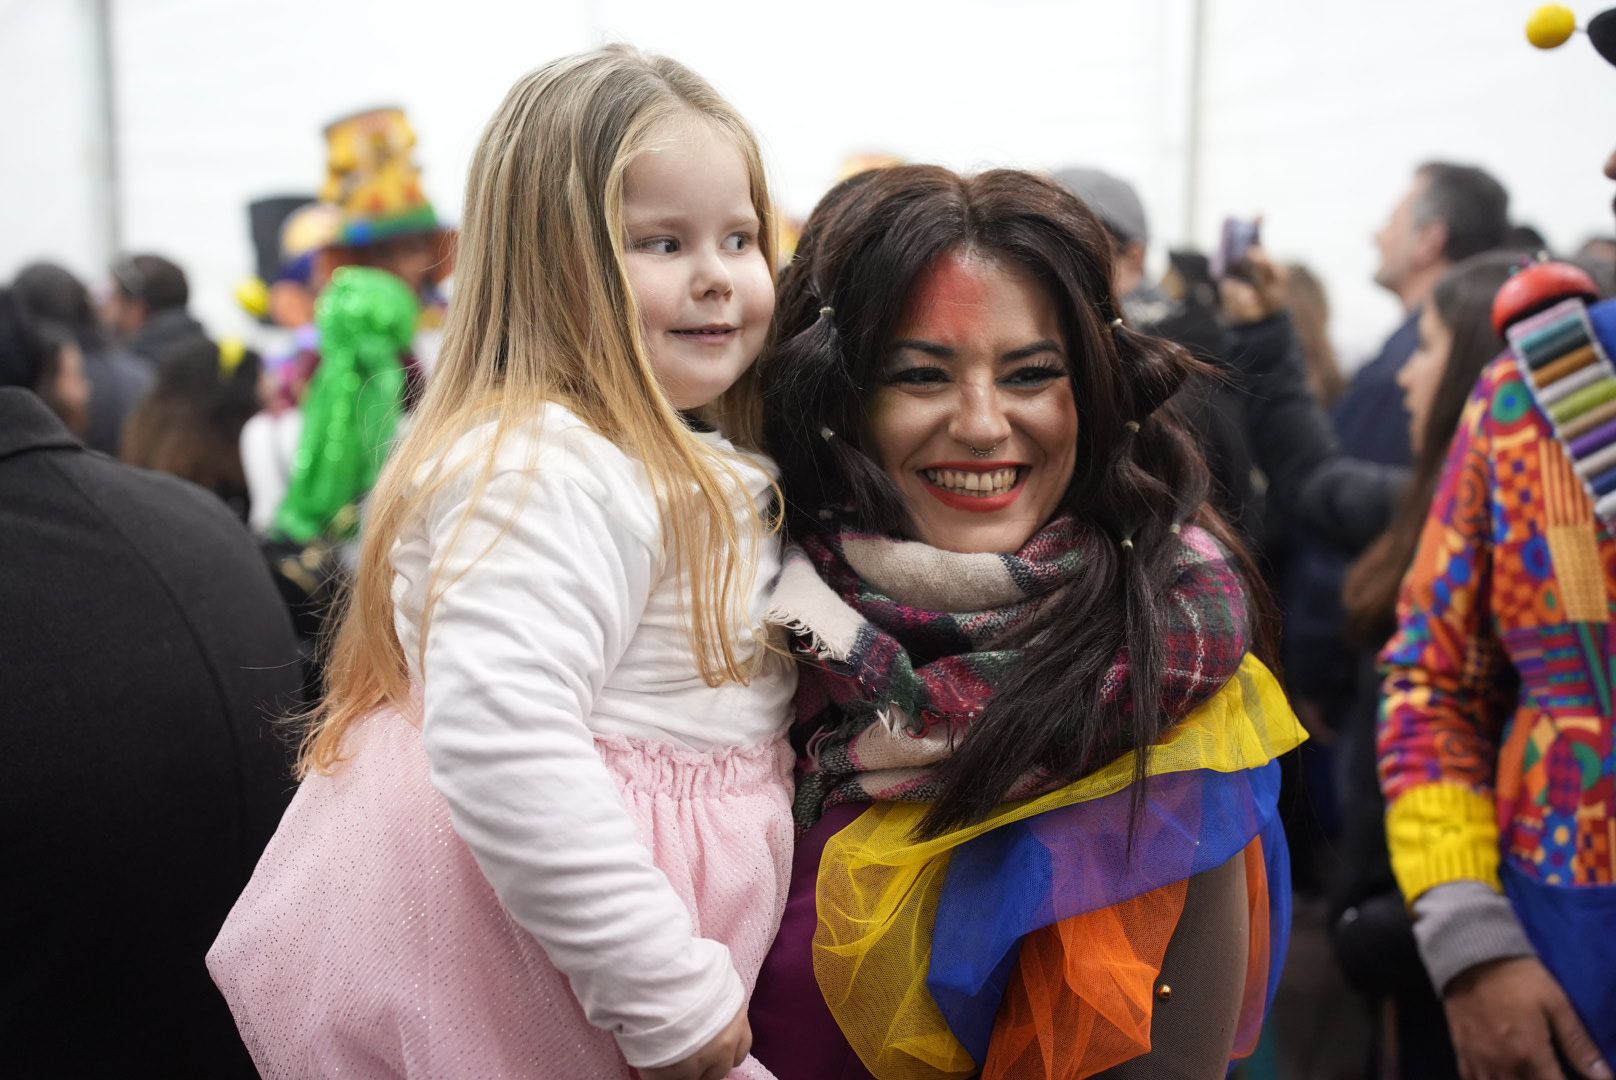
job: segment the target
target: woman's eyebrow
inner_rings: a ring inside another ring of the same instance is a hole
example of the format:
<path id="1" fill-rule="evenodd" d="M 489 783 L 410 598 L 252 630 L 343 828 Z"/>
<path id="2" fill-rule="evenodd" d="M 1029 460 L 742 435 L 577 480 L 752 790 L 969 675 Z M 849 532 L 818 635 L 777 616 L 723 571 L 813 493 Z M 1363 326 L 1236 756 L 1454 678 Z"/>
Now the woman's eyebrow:
<path id="1" fill-rule="evenodd" d="M 932 357 L 945 360 L 954 358 L 956 351 L 945 345 L 920 339 L 902 339 L 893 344 L 892 351 L 896 352 L 907 349 L 917 351 Z"/>
<path id="2" fill-rule="evenodd" d="M 1014 362 L 1047 352 L 1061 354 L 1060 346 L 1052 339 L 1044 339 L 1009 351 L 1002 355 L 1002 360 L 1008 362 Z"/>

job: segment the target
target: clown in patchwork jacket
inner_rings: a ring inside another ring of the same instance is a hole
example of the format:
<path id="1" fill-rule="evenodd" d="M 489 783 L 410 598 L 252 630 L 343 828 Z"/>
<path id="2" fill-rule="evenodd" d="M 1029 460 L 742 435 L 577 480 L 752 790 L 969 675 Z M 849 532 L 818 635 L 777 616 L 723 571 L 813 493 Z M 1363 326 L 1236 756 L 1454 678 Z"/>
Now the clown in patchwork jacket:
<path id="1" fill-rule="evenodd" d="M 1399 883 L 1414 912 L 1422 956 L 1444 1004 L 1465 1076 L 1521 1075 L 1609 1077 L 1616 1052 L 1616 547 L 1616 301 L 1599 302 L 1593 280 L 1573 266 L 1540 262 L 1523 269 L 1498 292 L 1493 319 L 1511 347 L 1485 370 L 1461 420 L 1399 607 L 1399 628 L 1382 656 L 1385 684 L 1379 748 L 1391 854 Z M 1569 38 L 1575 24 L 1570 12 L 1552 7 L 1534 17 L 1528 37 L 1545 47 Z M 1616 65 L 1616 9 L 1590 20 L 1586 32 L 1601 55 Z M 1616 180 L 1616 153 L 1605 172 Z"/>

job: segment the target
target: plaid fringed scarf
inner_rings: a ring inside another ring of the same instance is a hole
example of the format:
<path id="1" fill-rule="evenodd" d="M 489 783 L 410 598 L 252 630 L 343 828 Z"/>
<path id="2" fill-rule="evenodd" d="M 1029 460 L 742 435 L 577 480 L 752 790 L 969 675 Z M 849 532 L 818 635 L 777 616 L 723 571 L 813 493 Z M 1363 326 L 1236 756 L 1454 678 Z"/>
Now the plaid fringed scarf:
<path id="1" fill-rule="evenodd" d="M 1029 642 L 1048 629 L 1041 617 L 1092 564 L 1091 551 L 1103 539 L 1065 517 L 1048 524 L 1013 555 L 952 553 L 914 542 L 848 531 L 826 538 L 810 537 L 787 554 L 768 620 L 789 628 L 801 662 L 793 734 L 804 760 L 796 804 L 797 825 L 808 829 L 832 804 L 884 800 L 932 801 L 939 793 L 935 773 L 1016 665 Z M 1187 714 L 1231 679 L 1252 641 L 1245 594 L 1239 575 L 1215 540 L 1201 529 L 1185 527 L 1176 579 L 1162 605 L 1168 617 L 1161 706 L 1175 720 Z M 1102 686 L 1111 701 L 1128 686 L 1126 654 L 1118 654 Z M 1038 777 L 1028 777 L 1011 794 L 1021 798 L 1040 792 Z"/>

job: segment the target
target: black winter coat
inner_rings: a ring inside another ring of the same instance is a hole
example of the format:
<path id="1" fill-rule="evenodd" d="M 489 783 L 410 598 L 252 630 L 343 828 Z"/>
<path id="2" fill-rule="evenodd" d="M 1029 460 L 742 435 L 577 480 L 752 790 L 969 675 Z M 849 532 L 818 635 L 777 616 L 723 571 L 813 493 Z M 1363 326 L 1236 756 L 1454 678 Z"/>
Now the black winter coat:
<path id="1" fill-rule="evenodd" d="M 293 631 L 260 554 L 244 526 L 215 497 L 188 482 L 128 467 L 84 449 L 29 391 L 0 387 L 0 943 L 0 1076 L 254 1076 L 227 1009 L 205 970 L 203 957 L 279 820 L 293 790 L 288 742 L 267 717 L 290 706 L 301 682 Z"/>

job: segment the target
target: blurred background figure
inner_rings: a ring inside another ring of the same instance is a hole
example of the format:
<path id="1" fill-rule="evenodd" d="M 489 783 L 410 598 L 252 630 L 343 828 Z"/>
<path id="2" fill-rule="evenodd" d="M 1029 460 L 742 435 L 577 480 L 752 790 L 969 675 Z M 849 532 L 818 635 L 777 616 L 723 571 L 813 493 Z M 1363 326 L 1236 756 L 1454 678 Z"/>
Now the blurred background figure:
<path id="1" fill-rule="evenodd" d="M 190 292 L 186 276 L 181 268 L 169 259 L 153 254 L 139 254 L 120 257 L 110 267 L 111 286 L 101 315 L 128 350 L 155 365 L 167 350 L 206 338 L 204 328 L 188 311 Z"/>
<path id="2" fill-rule="evenodd" d="M 1407 190 L 1374 237 L 1380 258 L 1374 281 L 1398 298 L 1405 317 L 1373 358 L 1355 374 L 1329 414 L 1340 452 L 1348 458 L 1406 469 L 1411 466 L 1410 420 L 1397 379 L 1419 342 L 1419 317 L 1437 281 L 1459 261 L 1502 245 L 1508 229 L 1508 194 L 1492 175 L 1472 166 L 1433 162 L 1417 169 Z M 1347 568 L 1357 549 L 1334 536 L 1300 527 L 1280 509 L 1276 526 L 1291 538 L 1291 551 L 1279 589 L 1286 618 L 1283 639 L 1287 682 L 1301 712 L 1317 730 L 1342 731 L 1359 667 L 1345 641 L 1340 595 Z"/>
<path id="3" fill-rule="evenodd" d="M 153 374 L 150 365 L 115 343 L 98 318 L 88 288 L 66 268 L 51 262 L 34 262 L 19 271 L 13 284 L 17 296 L 33 317 L 65 330 L 74 340 L 82 357 L 84 375 L 89 384 L 88 426 L 82 436 L 92 449 L 115 455 L 118 451 L 122 429 L 131 411 L 152 382 Z"/>
<path id="4" fill-rule="evenodd" d="M 8 290 L 0 290 L 0 565 L 0 670 L 5 673 L 0 709 L 0 933 L 7 952 L 0 969 L 0 1076 L 254 1076 L 225 1003 L 209 980 L 202 960 L 291 796 L 290 747 L 272 721 L 295 707 L 302 676 L 288 618 L 245 526 L 213 496 L 189 483 L 133 468 L 85 450 L 61 416 L 62 385 L 78 362 L 76 345 L 44 346 Z"/>
<path id="5" fill-rule="evenodd" d="M 1386 341 L 1377 356 L 1357 372 L 1334 417 L 1346 454 L 1406 467 L 1412 461 L 1408 419 L 1395 376 L 1415 350 L 1419 314 L 1437 280 L 1460 260 L 1504 245 L 1509 229 L 1509 196 L 1495 177 L 1475 166 L 1430 161 L 1416 170 L 1409 188 L 1374 237 L 1380 258 L 1374 282 L 1398 298 L 1405 319 Z"/>
<path id="6" fill-rule="evenodd" d="M 241 433 L 244 425 L 260 408 L 261 359 L 235 338 L 217 344 L 204 340 L 190 342 L 170 352 L 159 367 L 154 385 L 133 412 L 124 430 L 120 455 L 124 462 L 188 479 L 219 497 L 244 523 L 249 519 L 250 499 L 241 456 Z"/>
<path id="7" fill-rule="evenodd" d="M 1594 236 L 1584 241 L 1572 260 L 1592 275 L 1605 295 L 1616 293 L 1616 237 L 1606 236 Z"/>
<path id="8" fill-rule="evenodd" d="M 1054 177 L 1091 207 L 1111 234 L 1114 246 L 1113 287 L 1123 303 L 1129 320 L 1139 326 L 1153 325 L 1170 315 L 1171 304 L 1158 285 L 1147 279 L 1147 264 L 1150 232 L 1145 207 L 1131 182 L 1099 169 L 1085 166 L 1073 166 L 1055 170 Z"/>
<path id="9" fill-rule="evenodd" d="M 1345 392 L 1347 382 L 1330 336 L 1330 304 L 1323 283 L 1311 268 L 1301 263 L 1290 263 L 1285 268 L 1288 290 L 1288 309 L 1304 362 L 1309 388 L 1325 409 L 1331 409 Z"/>
<path id="10" fill-rule="evenodd" d="M 1533 255 L 1551 250 L 1548 241 L 1541 231 L 1531 224 L 1523 223 L 1515 223 L 1508 228 L 1502 241 L 1499 245 L 1499 249 Z"/>
<path id="11" fill-rule="evenodd" d="M 1196 287 L 1210 282 L 1204 258 L 1187 253 L 1176 253 L 1169 275 L 1173 293 L 1147 276 L 1150 230 L 1144 206 L 1131 182 L 1099 169 L 1077 166 L 1055 170 L 1054 178 L 1088 204 L 1110 234 L 1113 245 L 1113 288 L 1130 323 L 1138 330 L 1164 337 L 1187 348 L 1195 357 L 1219 369 L 1224 366 L 1228 351 L 1236 346 L 1218 320 L 1215 290 Z M 1213 503 L 1228 521 L 1257 541 L 1261 536 L 1261 493 L 1253 478 L 1254 463 L 1243 420 L 1240 393 L 1230 382 L 1198 378 L 1179 397 L 1186 421 L 1198 437 L 1213 475 Z"/>
<path id="12" fill-rule="evenodd" d="M 20 387 L 32 391 L 72 436 L 82 436 L 89 428 L 90 387 L 84 375 L 82 355 L 76 343 L 64 329 L 34 321 L 13 289 L 0 289 L 0 386 Z"/>
<path id="13" fill-rule="evenodd" d="M 296 353 L 272 362 L 264 412 L 249 421 L 242 434 L 245 474 L 251 489 L 254 528 L 298 550 L 326 538 L 341 515 L 333 540 L 346 541 L 357 524 L 357 510 L 388 447 L 375 441 L 340 461 L 326 450 L 339 429 L 357 439 L 358 427 L 344 423 L 341 402 L 377 389 L 365 382 L 349 386 L 358 333 L 370 363 L 380 363 L 389 384 L 395 370 L 403 375 L 396 394 L 380 406 L 390 415 L 409 410 L 418 399 L 435 356 L 446 298 L 442 287 L 452 271 L 455 233 L 443 224 L 424 192 L 415 155 L 417 135 L 402 109 L 382 107 L 341 118 L 326 126 L 327 175 L 317 203 L 291 209 L 278 231 L 280 251 L 259 253 L 259 263 L 281 266 L 266 311 L 295 334 Z M 319 298 L 327 294 L 341 270 L 362 267 L 382 272 L 403 285 L 401 290 L 354 288 L 353 281 L 380 281 L 360 274 L 339 288 L 349 301 L 328 304 L 323 322 Z M 385 326 L 377 319 L 383 310 L 397 315 Z M 408 315 L 409 327 L 393 325 Z"/>

